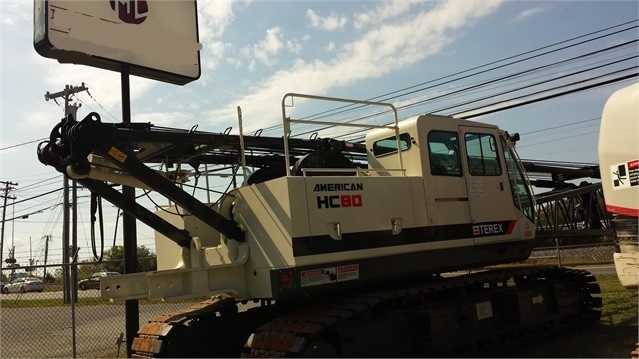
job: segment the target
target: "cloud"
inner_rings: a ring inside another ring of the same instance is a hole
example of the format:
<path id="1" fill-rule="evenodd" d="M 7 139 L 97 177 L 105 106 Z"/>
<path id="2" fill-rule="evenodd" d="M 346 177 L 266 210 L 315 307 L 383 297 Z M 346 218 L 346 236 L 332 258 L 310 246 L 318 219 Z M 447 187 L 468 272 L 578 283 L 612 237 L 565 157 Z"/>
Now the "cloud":
<path id="1" fill-rule="evenodd" d="M 523 21 L 533 16 L 546 10 L 544 7 L 534 7 L 536 8 L 531 8 L 523 11 L 516 17 L 512 20 L 512 22 L 516 22 Z"/>
<path id="2" fill-rule="evenodd" d="M 437 5 L 429 9 L 412 9 L 413 16 L 395 24 L 381 24 L 365 33 L 355 41 L 340 46 L 333 58 L 326 60 L 307 60 L 297 59 L 291 67 L 278 71 L 251 90 L 251 93 L 230 103 L 218 110 L 209 112 L 207 116 L 213 124 L 221 124 L 236 123 L 236 105 L 242 106 L 245 120 L 245 126 L 259 122 L 259 126 L 264 127 L 281 122 L 281 101 L 284 94 L 290 92 L 325 94 L 331 89 L 350 85 L 364 79 L 376 78 L 415 64 L 432 55 L 454 40 L 457 32 L 477 20 L 492 13 L 499 5 L 501 1 L 465 2 L 452 0 Z"/>
<path id="3" fill-rule="evenodd" d="M 248 59 L 248 67 L 250 71 L 255 70 L 258 62 L 267 66 L 273 66 L 278 63 L 277 56 L 285 49 L 291 53 L 296 55 L 301 53 L 303 48 L 302 42 L 308 40 L 307 36 L 300 39 L 285 40 L 284 37 L 283 30 L 278 26 L 266 30 L 264 39 L 257 43 L 243 48 L 240 51 L 240 56 Z"/>
<path id="4" fill-rule="evenodd" d="M 390 18 L 393 18 L 405 13 L 413 7 L 419 0 L 392 0 L 394 1 L 384 2 L 371 11 L 358 13 L 354 16 L 355 20 L 354 24 L 355 28 L 359 29 L 369 25 L 373 25 L 381 23 Z"/>
<path id="5" fill-rule="evenodd" d="M 11 32 L 23 30 L 21 24 L 28 23 L 33 24 L 33 1 L 20 1 L 4 0 L 0 2 L 0 12 L 3 16 L 0 16 L 0 30 L 3 37 L 6 36 L 3 31 Z"/>
<path id="6" fill-rule="evenodd" d="M 202 1 L 198 2 L 198 20 L 199 36 L 201 40 L 206 40 L 214 38 L 220 38 L 235 18 L 232 7 L 235 2 L 231 1 L 215 0 L 217 1 Z"/>
<path id="7" fill-rule="evenodd" d="M 226 43 L 221 40 L 222 37 L 235 18 L 232 6 L 238 2 L 217 0 L 215 1 L 202 1 L 198 2 L 198 30 L 199 40 L 203 47 L 200 54 L 201 69 L 212 70 L 217 68 L 220 63 L 228 60 L 228 52 L 233 48 L 232 44 Z M 208 81 L 208 76 L 215 71 L 202 71 L 200 81 L 206 84 Z"/>
<path id="8" fill-rule="evenodd" d="M 329 31 L 333 31 L 338 30 L 344 28 L 348 21 L 346 17 L 342 15 L 338 15 L 332 12 L 329 16 L 323 17 L 318 16 L 312 9 L 308 9 L 306 13 L 306 17 L 310 20 L 310 23 L 313 28 L 317 28 Z"/>
<path id="9" fill-rule="evenodd" d="M 272 27 L 274 28 L 267 29 L 265 38 L 257 44 L 253 45 L 252 54 L 257 60 L 266 65 L 272 65 L 276 62 L 272 58 L 272 56 L 277 55 L 280 50 L 285 46 L 282 40 L 282 29 L 279 27 Z"/>
<path id="10" fill-rule="evenodd" d="M 303 47 L 301 43 L 297 40 L 287 40 L 286 43 L 286 48 L 292 53 L 296 54 L 300 54 L 302 51 Z"/>

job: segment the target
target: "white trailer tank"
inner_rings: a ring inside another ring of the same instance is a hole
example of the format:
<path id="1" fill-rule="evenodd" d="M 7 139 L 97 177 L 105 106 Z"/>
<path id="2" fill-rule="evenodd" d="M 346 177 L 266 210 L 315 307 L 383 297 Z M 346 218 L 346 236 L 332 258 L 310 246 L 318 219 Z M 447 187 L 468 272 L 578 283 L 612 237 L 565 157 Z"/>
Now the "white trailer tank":
<path id="1" fill-rule="evenodd" d="M 605 104 L 601 120 L 598 149 L 601 176 L 607 212 L 611 215 L 612 221 L 618 240 L 619 252 L 614 254 L 614 260 L 618 276 L 622 285 L 627 288 L 637 288 L 639 281 L 639 252 L 638 247 L 639 191 L 639 82 L 619 90 L 612 94 Z"/>

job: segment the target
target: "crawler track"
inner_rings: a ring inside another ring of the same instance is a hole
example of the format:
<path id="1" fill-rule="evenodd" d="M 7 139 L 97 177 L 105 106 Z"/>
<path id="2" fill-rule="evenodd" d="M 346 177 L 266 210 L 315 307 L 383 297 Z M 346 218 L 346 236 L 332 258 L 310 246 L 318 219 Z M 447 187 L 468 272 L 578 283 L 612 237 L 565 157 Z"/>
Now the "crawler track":
<path id="1" fill-rule="evenodd" d="M 386 290 L 375 290 L 345 297 L 335 296 L 263 306 L 239 313 L 232 298 L 215 298 L 180 312 L 155 318 L 141 328 L 132 346 L 136 356 L 149 357 L 237 356 L 252 357 L 395 357 L 506 355 L 519 346 L 551 334 L 555 335 L 569 328 L 598 322 L 602 303 L 599 286 L 590 272 L 558 267 L 533 267 L 529 268 L 497 270 L 441 279 L 427 283 Z"/>

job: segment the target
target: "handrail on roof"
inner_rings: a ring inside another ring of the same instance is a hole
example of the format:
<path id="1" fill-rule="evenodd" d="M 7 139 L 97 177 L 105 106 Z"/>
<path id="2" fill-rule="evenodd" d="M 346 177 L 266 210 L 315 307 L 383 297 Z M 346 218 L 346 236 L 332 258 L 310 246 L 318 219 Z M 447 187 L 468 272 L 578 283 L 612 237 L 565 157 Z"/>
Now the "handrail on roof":
<path id="1" fill-rule="evenodd" d="M 386 103 L 331 97 L 313 95 L 296 93 L 287 93 L 282 100 L 282 109 L 284 136 L 284 145 L 286 169 L 286 175 L 291 176 L 291 167 L 289 155 L 289 145 L 288 140 L 291 133 L 291 123 L 313 124 L 335 126 L 339 126 L 367 128 L 386 128 L 394 130 L 397 143 L 397 148 L 400 148 L 400 142 L 397 111 L 393 104 Z M 366 124 L 344 123 L 339 123 L 323 121 L 299 120 L 292 119 L 286 115 L 286 107 L 292 107 L 286 105 L 286 99 L 289 98 L 293 99 L 295 97 L 318 100 L 339 102 L 387 107 L 392 110 L 394 119 L 394 125 L 380 125 Z M 404 169 L 401 151 L 399 151 L 399 169 Z M 405 175 L 405 171 L 401 172 Z"/>

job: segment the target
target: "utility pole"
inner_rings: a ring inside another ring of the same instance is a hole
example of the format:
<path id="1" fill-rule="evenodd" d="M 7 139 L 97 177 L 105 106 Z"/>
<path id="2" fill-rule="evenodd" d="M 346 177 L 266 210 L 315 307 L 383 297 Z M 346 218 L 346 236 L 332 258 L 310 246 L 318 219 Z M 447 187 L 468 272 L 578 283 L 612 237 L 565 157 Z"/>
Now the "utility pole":
<path id="1" fill-rule="evenodd" d="M 77 93 L 84 91 L 88 91 L 88 89 L 83 82 L 81 86 L 76 86 L 66 85 L 64 90 L 54 93 L 47 92 L 45 95 L 45 100 L 47 101 L 62 97 L 65 101 L 65 115 L 72 114 L 74 119 L 76 119 L 77 109 L 82 106 L 79 104 L 70 104 L 71 96 Z"/>
<path id="2" fill-rule="evenodd" d="M 2 258 L 4 242 L 4 232 L 5 226 L 6 212 L 7 200 L 10 199 L 15 200 L 16 196 L 11 196 L 7 193 L 15 188 L 11 186 L 18 186 L 18 183 L 14 183 L 9 181 L 0 181 L 0 184 L 4 184 L 4 189 L 2 189 L 3 194 L 0 195 L 0 198 L 4 198 L 2 219 L 0 231 L 0 268 L 2 265 Z"/>
<path id="3" fill-rule="evenodd" d="M 65 172 L 63 175 L 63 233 L 63 244 L 62 248 L 63 256 L 63 291 L 64 303 L 67 304 L 72 301 L 76 302 L 75 293 L 71 290 L 73 281 L 77 274 L 77 265 L 71 274 L 68 265 L 72 254 L 70 250 L 69 229 L 70 217 L 69 210 L 70 206 L 69 199 L 69 187 L 68 176 Z M 54 100 L 57 98 L 64 98 L 65 104 L 65 116 L 72 115 L 73 119 L 76 120 L 78 108 L 82 105 L 78 104 L 71 104 L 71 97 L 75 94 L 79 93 L 83 91 L 89 91 L 83 82 L 81 86 L 76 86 L 66 85 L 64 90 L 54 93 L 47 92 L 45 95 L 45 101 Z M 74 238 L 73 249 L 77 248 L 77 243 L 76 228 L 74 228 Z M 76 203 L 73 203 L 74 217 L 77 212 L 77 208 Z M 74 196 L 76 191 L 75 180 L 74 182 Z"/>
<path id="4" fill-rule="evenodd" d="M 46 280 L 46 274 L 47 266 L 46 268 L 48 257 L 48 245 L 51 238 L 51 235 L 46 235 L 44 236 L 45 242 L 45 250 L 44 259 L 43 276 L 43 280 Z"/>

